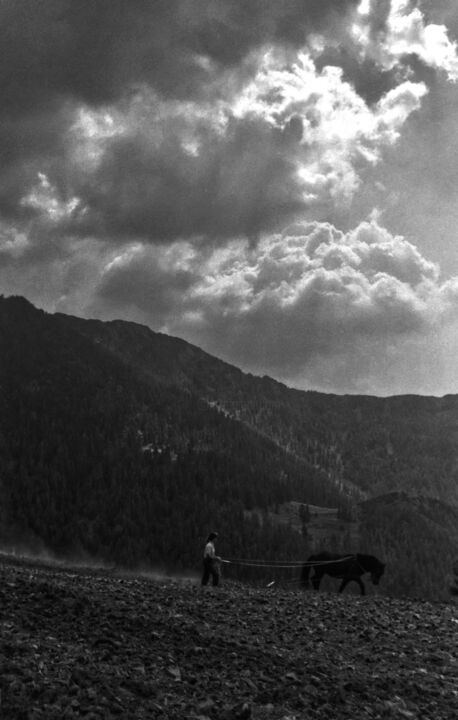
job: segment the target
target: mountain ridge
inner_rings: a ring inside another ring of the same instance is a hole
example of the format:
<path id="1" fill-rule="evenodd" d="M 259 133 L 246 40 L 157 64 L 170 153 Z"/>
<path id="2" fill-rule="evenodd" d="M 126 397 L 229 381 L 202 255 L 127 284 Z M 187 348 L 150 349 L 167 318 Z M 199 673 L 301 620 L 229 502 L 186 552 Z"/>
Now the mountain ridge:
<path id="1" fill-rule="evenodd" d="M 355 483 L 351 473 L 342 472 L 340 448 L 336 450 L 334 442 L 339 432 L 341 441 L 346 432 L 335 423 L 337 413 L 344 417 L 344 422 L 358 425 L 358 434 L 368 413 L 378 414 L 378 451 L 385 445 L 387 458 L 394 453 L 392 435 L 397 429 L 383 428 L 391 415 L 398 415 L 398 421 L 405 415 L 420 413 L 445 417 L 450 408 L 455 413 L 453 430 L 458 438 L 458 396 L 448 395 L 438 398 L 431 396 L 400 395 L 377 399 L 373 396 L 324 394 L 313 391 L 296 390 L 270 378 L 254 376 L 235 367 L 178 338 L 171 338 L 139 325 L 144 343 L 137 351 L 133 347 L 126 358 L 124 349 L 127 339 L 118 337 L 109 331 L 114 327 L 130 332 L 130 324 L 123 320 L 106 324 L 100 321 L 86 321 L 77 319 L 77 326 L 89 337 L 92 326 L 103 332 L 98 339 L 105 347 L 144 374 L 146 378 L 163 373 L 163 363 L 170 359 L 161 357 L 159 364 L 153 354 L 157 352 L 157 339 L 175 348 L 183 349 L 183 355 L 175 359 L 171 374 L 168 366 L 168 382 L 180 384 L 207 402 L 213 402 L 224 412 L 273 440 L 288 452 L 292 452 L 331 473 L 336 482 L 347 487 L 350 493 L 359 491 L 359 498 L 364 498 L 370 489 L 360 480 Z M 300 443 L 273 415 L 278 404 L 282 410 L 285 405 L 296 413 L 295 423 L 305 425 L 309 437 L 313 428 L 309 422 L 312 412 L 317 416 L 325 414 L 325 424 L 334 421 L 335 426 L 324 438 L 321 427 L 314 435 L 315 448 Z M 454 477 L 448 489 L 437 495 L 458 506 L 458 455 L 454 453 Z M 270 407 L 269 415 L 264 421 L 258 415 L 255 419 L 247 403 L 254 405 L 261 394 L 265 414 L 267 402 Z M 422 493 L 435 497 L 438 490 L 432 491 L 423 484 Z M 382 483 L 377 493 L 383 494 L 393 488 Z M 327 457 L 319 459 L 320 444 L 324 444 Z M 439 442 L 444 423 L 442 423 L 434 441 Z M 453 446 L 446 450 L 453 451 Z"/>

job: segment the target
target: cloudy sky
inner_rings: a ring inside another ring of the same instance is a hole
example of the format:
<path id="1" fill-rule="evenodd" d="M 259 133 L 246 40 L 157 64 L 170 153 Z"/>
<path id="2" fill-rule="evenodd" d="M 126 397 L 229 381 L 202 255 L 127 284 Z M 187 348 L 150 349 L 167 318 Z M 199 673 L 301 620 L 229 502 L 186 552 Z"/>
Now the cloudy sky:
<path id="1" fill-rule="evenodd" d="M 332 392 L 386 395 L 410 393 L 441 395 L 458 391 L 458 5 L 455 0 L 0 0 L 0 293 L 23 295 L 43 309 L 105 319 L 125 318 L 183 338 L 250 372 L 270 375 L 295 387 Z"/>

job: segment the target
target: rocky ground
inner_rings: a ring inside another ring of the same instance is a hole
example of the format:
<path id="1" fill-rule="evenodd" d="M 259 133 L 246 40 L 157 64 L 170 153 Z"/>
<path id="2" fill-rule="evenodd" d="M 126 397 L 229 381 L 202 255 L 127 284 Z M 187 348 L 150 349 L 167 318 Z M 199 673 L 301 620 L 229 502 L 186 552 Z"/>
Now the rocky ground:
<path id="1" fill-rule="evenodd" d="M 365 597 L 262 587 L 252 588 L 227 582 L 218 590 L 201 589 L 196 582 L 129 576 L 95 570 L 55 567 L 0 557 L 0 717 L 30 720 L 72 718 L 145 718 L 211 720 L 273 719 L 393 718 L 442 720 L 458 718 L 458 610 L 457 606 L 374 596 Z"/>

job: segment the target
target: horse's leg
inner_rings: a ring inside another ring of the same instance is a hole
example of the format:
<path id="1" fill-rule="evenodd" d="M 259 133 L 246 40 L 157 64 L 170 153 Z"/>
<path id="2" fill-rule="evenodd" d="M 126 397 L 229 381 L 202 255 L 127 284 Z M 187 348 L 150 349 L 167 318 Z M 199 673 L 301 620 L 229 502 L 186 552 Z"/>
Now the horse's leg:
<path id="1" fill-rule="evenodd" d="M 309 577 L 310 567 L 306 565 L 305 564 L 302 568 L 301 575 L 301 584 L 303 588 L 308 588 L 309 586 Z"/>
<path id="2" fill-rule="evenodd" d="M 346 586 L 349 582 L 354 581 L 359 585 L 361 593 L 361 595 L 365 595 L 365 587 L 362 581 L 359 577 L 347 577 L 349 578 L 344 578 L 341 584 L 338 593 L 342 593 Z"/>
<path id="3" fill-rule="evenodd" d="M 315 590 L 318 591 L 322 577 L 322 573 L 318 573 L 316 569 L 315 568 L 314 575 L 311 579 L 312 583 L 312 584 Z"/>

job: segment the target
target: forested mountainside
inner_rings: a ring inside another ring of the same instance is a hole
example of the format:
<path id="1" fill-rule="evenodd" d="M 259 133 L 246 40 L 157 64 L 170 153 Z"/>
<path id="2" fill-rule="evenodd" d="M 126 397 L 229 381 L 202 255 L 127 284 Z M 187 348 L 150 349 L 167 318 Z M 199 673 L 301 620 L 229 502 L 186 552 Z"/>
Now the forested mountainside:
<path id="1" fill-rule="evenodd" d="M 451 520 L 441 524 L 442 508 L 456 518 L 455 510 L 443 504 L 457 502 L 455 443 L 458 419 L 458 399 L 342 397 L 290 390 L 274 380 L 250 376 L 181 340 L 158 334 L 134 323 L 90 321 L 36 310 L 25 298 L 0 298 L 0 544 L 49 549 L 64 555 L 86 555 L 125 565 L 158 565 L 186 569 L 200 566 L 200 546 L 208 530 L 217 527 L 221 534 L 220 553 L 234 557 L 302 558 L 313 549 L 312 536 L 272 519 L 282 503 L 292 502 L 337 508 L 336 529 L 351 520 L 358 525 L 354 549 L 386 555 L 395 571 L 391 578 L 399 588 L 400 578 L 408 576 L 415 559 L 414 580 L 405 582 L 400 591 L 433 596 L 444 587 L 451 557 L 458 555 L 458 540 Z M 417 496 L 417 506 L 404 494 L 387 503 L 380 497 L 365 503 L 360 500 L 394 490 Z M 334 543 L 345 551 L 345 534 L 341 531 Z M 424 567 L 434 567 L 434 579 L 424 577 Z"/>
<path id="2" fill-rule="evenodd" d="M 294 456 L 267 438 L 224 414 L 181 386 L 147 379 L 97 342 L 76 330 L 73 322 L 39 311 L 23 299 L 12 298 L 0 302 L 0 395 L 2 407 L 0 433 L 1 510 L 3 542 L 13 539 L 27 540 L 64 553 L 81 552 L 126 564 L 164 563 L 185 568 L 200 560 L 200 546 L 209 528 L 218 527 L 232 553 L 257 552 L 303 556 L 303 539 L 283 528 L 250 519 L 243 511 L 254 507 L 267 508 L 292 499 L 324 505 L 344 505 L 346 501 L 340 490 L 326 481 L 326 474 Z"/>
<path id="3" fill-rule="evenodd" d="M 155 333 L 144 327 L 123 321 L 105 322 L 57 316 L 67 327 L 72 327 L 122 360 L 145 380 L 178 387 L 189 392 L 273 441 L 289 453 L 303 459 L 325 472 L 329 480 L 342 487 L 356 500 L 398 490 L 433 497 L 458 506 L 458 395 L 442 397 L 400 396 L 385 398 L 366 396 L 341 396 L 294 390 L 268 377 L 255 377 L 211 356 L 182 340 Z"/>
<path id="4" fill-rule="evenodd" d="M 454 562 L 458 556 L 458 508 L 430 498 L 408 496 L 406 493 L 393 492 L 364 502 L 361 506 L 361 521 L 359 525 L 359 543 L 365 547 L 369 547 L 376 556 L 383 557 L 389 570 L 383 580 L 384 590 L 393 596 L 397 594 L 435 598 L 447 598 L 452 580 L 451 575 Z"/>

